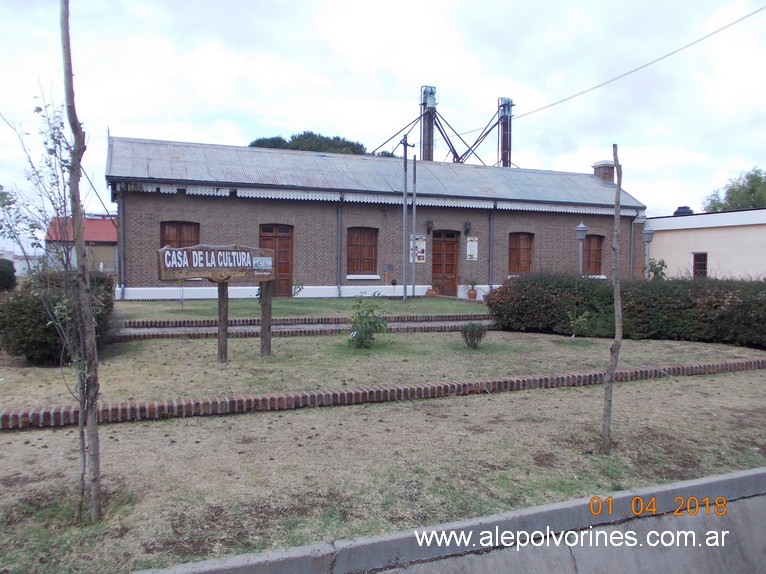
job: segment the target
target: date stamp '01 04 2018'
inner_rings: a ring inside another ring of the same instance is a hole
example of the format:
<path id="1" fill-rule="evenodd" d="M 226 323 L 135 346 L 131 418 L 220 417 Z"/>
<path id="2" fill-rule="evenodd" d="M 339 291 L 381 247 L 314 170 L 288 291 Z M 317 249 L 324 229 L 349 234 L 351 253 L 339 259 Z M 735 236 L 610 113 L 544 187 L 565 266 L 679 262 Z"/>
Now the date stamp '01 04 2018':
<path id="1" fill-rule="evenodd" d="M 725 497 L 719 496 L 715 498 L 690 496 L 688 497 L 678 496 L 673 499 L 676 508 L 671 512 L 667 513 L 677 516 L 690 515 L 709 515 L 724 516 L 727 512 L 726 505 L 727 501 Z M 658 514 L 656 500 L 654 496 L 648 498 L 641 496 L 635 496 L 631 499 L 630 512 L 633 516 Z M 615 514 L 613 506 L 613 498 L 610 496 L 603 498 L 594 495 L 590 500 L 590 513 L 595 516 L 611 516 Z M 618 514 L 625 516 L 627 511 L 623 511 Z"/>

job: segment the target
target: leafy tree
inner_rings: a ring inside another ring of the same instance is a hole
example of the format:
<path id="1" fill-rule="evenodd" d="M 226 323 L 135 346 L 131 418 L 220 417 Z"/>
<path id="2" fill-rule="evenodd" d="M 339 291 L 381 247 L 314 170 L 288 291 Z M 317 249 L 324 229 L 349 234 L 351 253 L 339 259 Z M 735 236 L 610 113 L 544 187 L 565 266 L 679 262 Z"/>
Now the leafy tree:
<path id="1" fill-rule="evenodd" d="M 249 147 L 269 148 L 278 149 L 288 149 L 288 142 L 281 136 L 274 136 L 276 137 L 264 138 L 260 138 L 253 141 L 249 144 Z"/>
<path id="2" fill-rule="evenodd" d="M 717 190 L 707 196 L 702 208 L 707 212 L 719 212 L 740 209 L 762 208 L 766 207 L 766 173 L 761 169 L 755 167 L 750 171 L 741 175 L 737 178 L 729 180 L 728 184 L 721 190 Z"/>
<path id="3" fill-rule="evenodd" d="M 338 136 L 332 137 L 325 136 L 308 131 L 305 131 L 301 134 L 293 134 L 289 142 L 280 136 L 256 139 L 249 144 L 249 147 L 255 147 L 312 151 L 334 153 L 365 155 L 366 151 L 365 145 L 358 142 L 354 142 Z"/>

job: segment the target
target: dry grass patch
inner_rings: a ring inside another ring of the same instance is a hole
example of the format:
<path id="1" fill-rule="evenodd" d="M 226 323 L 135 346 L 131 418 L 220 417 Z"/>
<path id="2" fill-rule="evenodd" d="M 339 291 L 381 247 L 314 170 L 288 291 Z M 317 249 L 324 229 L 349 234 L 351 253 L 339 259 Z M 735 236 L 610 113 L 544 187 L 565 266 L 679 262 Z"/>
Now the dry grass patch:
<path id="1" fill-rule="evenodd" d="M 0 435 L 0 572 L 127 572 L 134 569 L 332 539 L 394 531 L 578 497 L 766 465 L 766 371 L 707 376 L 616 384 L 613 432 L 617 445 L 610 457 L 592 453 L 598 442 L 602 404 L 602 387 L 565 388 L 419 401 L 102 426 L 101 432 L 103 485 L 110 495 L 105 521 L 95 526 L 72 526 L 77 444 L 75 429 L 5 432 Z"/>
<path id="2" fill-rule="evenodd" d="M 101 399 L 105 401 L 158 400 L 194 397 L 276 393 L 382 385 L 503 378 L 519 375 L 603 370 L 608 359 L 610 340 L 581 338 L 573 342 L 566 336 L 492 331 L 477 350 L 468 350 L 459 333 L 434 333 L 382 334 L 372 349 L 355 349 L 348 345 L 346 336 L 274 338 L 272 357 L 260 357 L 258 339 L 229 339 L 229 363 L 217 363 L 217 343 L 215 339 L 176 339 L 126 342 L 107 345 L 101 353 L 100 369 Z M 32 367 L 17 359 L 4 357 L 0 351 L 0 409 L 55 406 L 75 402 L 65 383 L 74 386 L 74 371 L 70 369 Z M 623 343 L 619 368 L 703 362 L 765 356 L 765 352 L 747 348 L 676 341 L 627 341 Z"/>

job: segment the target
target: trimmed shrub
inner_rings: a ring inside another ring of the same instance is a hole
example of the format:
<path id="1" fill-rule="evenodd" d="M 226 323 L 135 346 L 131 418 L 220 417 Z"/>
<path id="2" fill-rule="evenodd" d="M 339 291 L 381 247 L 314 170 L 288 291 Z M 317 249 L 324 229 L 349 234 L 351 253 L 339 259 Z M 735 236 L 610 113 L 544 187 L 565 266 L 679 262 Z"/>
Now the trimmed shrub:
<path id="1" fill-rule="evenodd" d="M 766 284 L 762 282 L 700 278 L 657 281 L 631 281 L 622 283 L 623 321 L 624 337 L 634 339 L 662 339 L 725 343 L 766 349 Z M 573 323 L 580 317 L 587 317 L 577 327 L 577 336 L 612 337 L 614 333 L 614 315 L 612 287 L 610 282 L 570 276 L 543 274 L 530 274 L 509 281 L 486 296 L 488 308 L 499 327 L 509 330 L 572 334 Z"/>
<path id="2" fill-rule="evenodd" d="M 482 323 L 470 322 L 460 326 L 460 330 L 461 334 L 468 348 L 473 350 L 477 349 L 479 345 L 486 335 L 488 329 L 486 325 Z"/>
<path id="3" fill-rule="evenodd" d="M 372 299 L 358 298 L 353 307 L 356 310 L 350 318 L 351 328 L 351 332 L 349 338 L 349 343 L 358 348 L 369 348 L 373 344 L 375 334 L 385 332 L 387 328 L 387 323 L 378 314 L 380 308 Z"/>
<path id="4" fill-rule="evenodd" d="M 71 303 L 65 291 L 64 273 L 60 272 L 40 272 L 30 276 L 17 291 L 0 301 L 0 345 L 11 355 L 24 357 L 29 361 L 36 364 L 51 365 L 70 361 L 62 340 L 49 313 L 48 308 L 64 322 L 71 317 L 73 311 Z M 99 344 L 105 340 L 114 303 L 113 296 L 113 281 L 109 275 L 102 273 L 91 273 L 91 285 L 93 310 L 96 323 L 96 337 Z"/>
<path id="5" fill-rule="evenodd" d="M 0 259 L 0 292 L 5 291 L 10 291 L 14 289 L 16 285 L 15 267 L 12 261 L 5 259 Z"/>
<path id="6" fill-rule="evenodd" d="M 587 323 L 579 328 L 578 335 L 587 336 L 608 336 L 613 330 L 613 308 L 611 284 L 602 280 L 585 279 L 578 276 L 558 274 L 535 273 L 522 275 L 508 281 L 502 286 L 490 292 L 486 298 L 488 308 L 496 323 L 502 328 L 508 330 L 541 332 L 572 335 L 572 318 L 587 316 Z"/>

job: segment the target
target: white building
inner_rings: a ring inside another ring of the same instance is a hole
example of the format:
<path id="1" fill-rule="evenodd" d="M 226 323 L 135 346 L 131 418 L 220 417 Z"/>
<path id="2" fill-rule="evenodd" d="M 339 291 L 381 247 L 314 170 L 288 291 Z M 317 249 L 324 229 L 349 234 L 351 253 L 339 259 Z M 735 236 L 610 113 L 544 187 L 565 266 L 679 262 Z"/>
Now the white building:
<path id="1" fill-rule="evenodd" d="M 713 213 L 707 213 L 648 218 L 645 229 L 652 229 L 655 233 L 650 244 L 649 256 L 655 260 L 666 261 L 668 277 L 682 277 L 705 276 L 721 278 L 766 280 L 766 208 Z"/>

